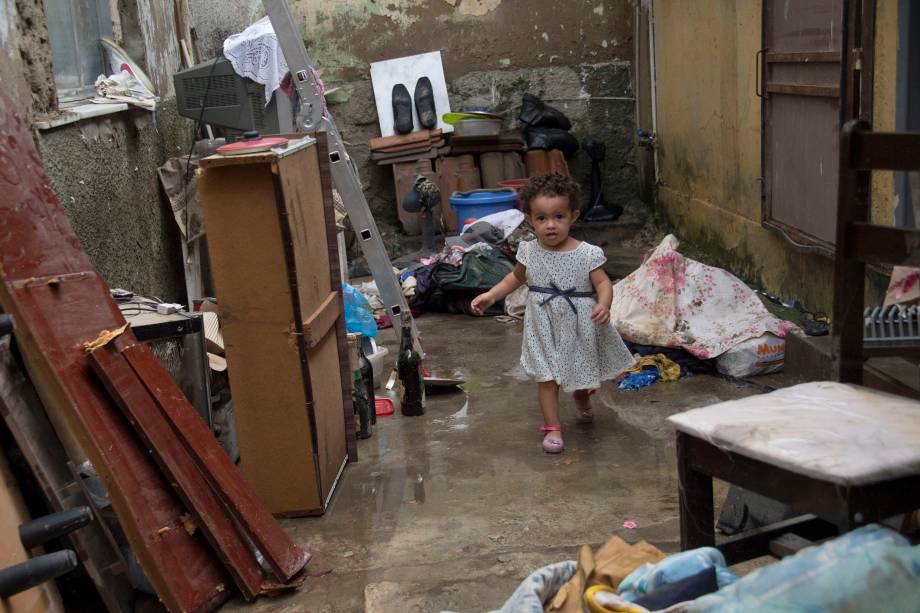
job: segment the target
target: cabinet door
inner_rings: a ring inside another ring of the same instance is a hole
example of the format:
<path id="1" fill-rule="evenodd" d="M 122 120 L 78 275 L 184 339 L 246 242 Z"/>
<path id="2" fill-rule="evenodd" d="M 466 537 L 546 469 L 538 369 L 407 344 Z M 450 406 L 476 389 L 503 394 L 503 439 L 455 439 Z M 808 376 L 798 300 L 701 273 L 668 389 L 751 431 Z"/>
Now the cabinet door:
<path id="1" fill-rule="evenodd" d="M 343 385 L 341 360 L 339 338 L 344 324 L 338 270 L 338 263 L 331 207 L 327 205 L 321 173 L 319 146 L 313 146 L 295 155 L 280 159 L 277 166 L 290 235 L 289 239 L 296 273 L 297 296 L 304 325 L 304 348 L 312 393 L 313 409 L 311 414 L 323 501 L 326 501 L 347 459 L 345 423 L 345 389 L 350 389 L 350 380 Z"/>

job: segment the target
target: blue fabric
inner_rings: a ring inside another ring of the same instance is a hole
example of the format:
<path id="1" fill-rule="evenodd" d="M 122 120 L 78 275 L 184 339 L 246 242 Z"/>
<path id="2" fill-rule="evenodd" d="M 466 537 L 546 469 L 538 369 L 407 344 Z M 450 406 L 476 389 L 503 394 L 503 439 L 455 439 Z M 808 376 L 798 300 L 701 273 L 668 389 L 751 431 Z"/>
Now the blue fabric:
<path id="1" fill-rule="evenodd" d="M 714 592 L 719 589 L 715 567 L 708 567 L 688 577 L 662 586 L 635 600 L 634 604 L 641 606 L 651 611 L 656 611 L 667 608 L 675 604 L 694 600 L 700 597 Z"/>
<path id="2" fill-rule="evenodd" d="M 556 595 L 560 588 L 574 576 L 577 566 L 576 561 L 567 561 L 546 566 L 534 572 L 525 579 L 500 609 L 490 612 L 494 613 L 543 613 L 545 605 Z"/>
<path id="3" fill-rule="evenodd" d="M 618 386 L 621 391 L 637 390 L 651 385 L 657 382 L 660 376 L 658 370 L 653 368 L 642 371 L 638 373 L 630 373 L 626 375 L 624 379 L 620 382 Z"/>
<path id="4" fill-rule="evenodd" d="M 725 558 L 719 550 L 712 547 L 704 547 L 671 555 L 654 565 L 647 563 L 637 568 L 620 583 L 617 590 L 621 597 L 629 601 L 633 601 L 664 586 L 682 580 L 708 568 L 714 568 L 719 589 L 737 581 L 737 577 L 726 568 Z"/>
<path id="5" fill-rule="evenodd" d="M 911 547 L 905 538 L 893 531 L 872 523 L 819 546 L 807 548 L 775 564 L 758 569 L 730 586 L 696 600 L 689 608 L 689 612 L 756 613 L 795 611 L 808 613 L 827 612 L 837 613 L 870 611 L 911 612 L 920 611 L 920 547 Z"/>

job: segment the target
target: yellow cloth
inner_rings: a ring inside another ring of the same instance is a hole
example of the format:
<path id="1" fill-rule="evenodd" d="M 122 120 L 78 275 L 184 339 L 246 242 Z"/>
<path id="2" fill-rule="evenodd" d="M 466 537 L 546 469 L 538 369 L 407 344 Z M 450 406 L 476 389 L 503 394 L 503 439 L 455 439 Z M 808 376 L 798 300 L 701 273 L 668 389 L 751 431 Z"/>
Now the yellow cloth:
<path id="1" fill-rule="evenodd" d="M 630 545 L 618 537 L 613 537 L 595 553 L 586 545 L 579 549 L 577 570 L 572 579 L 562 587 L 546 609 L 549 613 L 584 613 L 582 598 L 586 588 L 597 585 L 607 586 L 615 590 L 623 579 L 639 566 L 647 562 L 654 564 L 665 558 L 665 554 L 645 541 Z"/>
<path id="2" fill-rule="evenodd" d="M 654 367 L 658 369 L 659 373 L 659 380 L 666 382 L 679 380 L 681 374 L 679 365 L 662 354 L 654 354 L 640 357 L 637 359 L 634 367 L 626 372 L 629 373 L 638 373 L 649 367 Z"/>

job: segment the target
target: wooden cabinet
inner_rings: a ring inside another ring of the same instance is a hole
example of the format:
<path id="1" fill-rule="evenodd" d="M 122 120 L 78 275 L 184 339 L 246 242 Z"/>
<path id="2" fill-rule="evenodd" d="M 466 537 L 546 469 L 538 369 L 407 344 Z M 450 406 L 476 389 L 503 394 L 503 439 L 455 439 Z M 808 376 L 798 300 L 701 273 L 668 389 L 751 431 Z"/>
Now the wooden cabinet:
<path id="1" fill-rule="evenodd" d="M 324 134 L 316 140 L 292 140 L 285 150 L 237 156 L 212 156 L 201 161 L 199 188 L 227 358 L 240 448 L 242 472 L 274 514 L 288 517 L 322 513 L 347 460 L 349 443 L 353 451 L 354 425 L 332 201 Z"/>

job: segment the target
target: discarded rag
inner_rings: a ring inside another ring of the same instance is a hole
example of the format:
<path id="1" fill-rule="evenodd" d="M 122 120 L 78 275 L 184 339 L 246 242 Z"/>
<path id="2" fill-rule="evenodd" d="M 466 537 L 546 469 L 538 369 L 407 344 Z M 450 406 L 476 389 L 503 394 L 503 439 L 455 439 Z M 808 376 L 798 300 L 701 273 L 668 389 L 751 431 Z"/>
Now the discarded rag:
<path id="1" fill-rule="evenodd" d="M 575 574 L 571 580 L 562 586 L 546 610 L 552 613 L 582 613 L 582 598 L 586 589 L 595 585 L 604 585 L 614 590 L 633 570 L 646 563 L 656 564 L 667 556 L 657 548 L 643 540 L 634 545 L 630 545 L 618 537 L 613 537 L 594 554 L 587 544 L 581 548 L 578 555 L 578 566 Z"/>
<path id="2" fill-rule="evenodd" d="M 679 365 L 662 354 L 655 354 L 639 357 L 636 361 L 635 367 L 625 372 L 628 373 L 639 373 L 649 368 L 657 368 L 659 375 L 658 379 L 664 382 L 677 381 L 681 375 L 681 370 Z"/>

